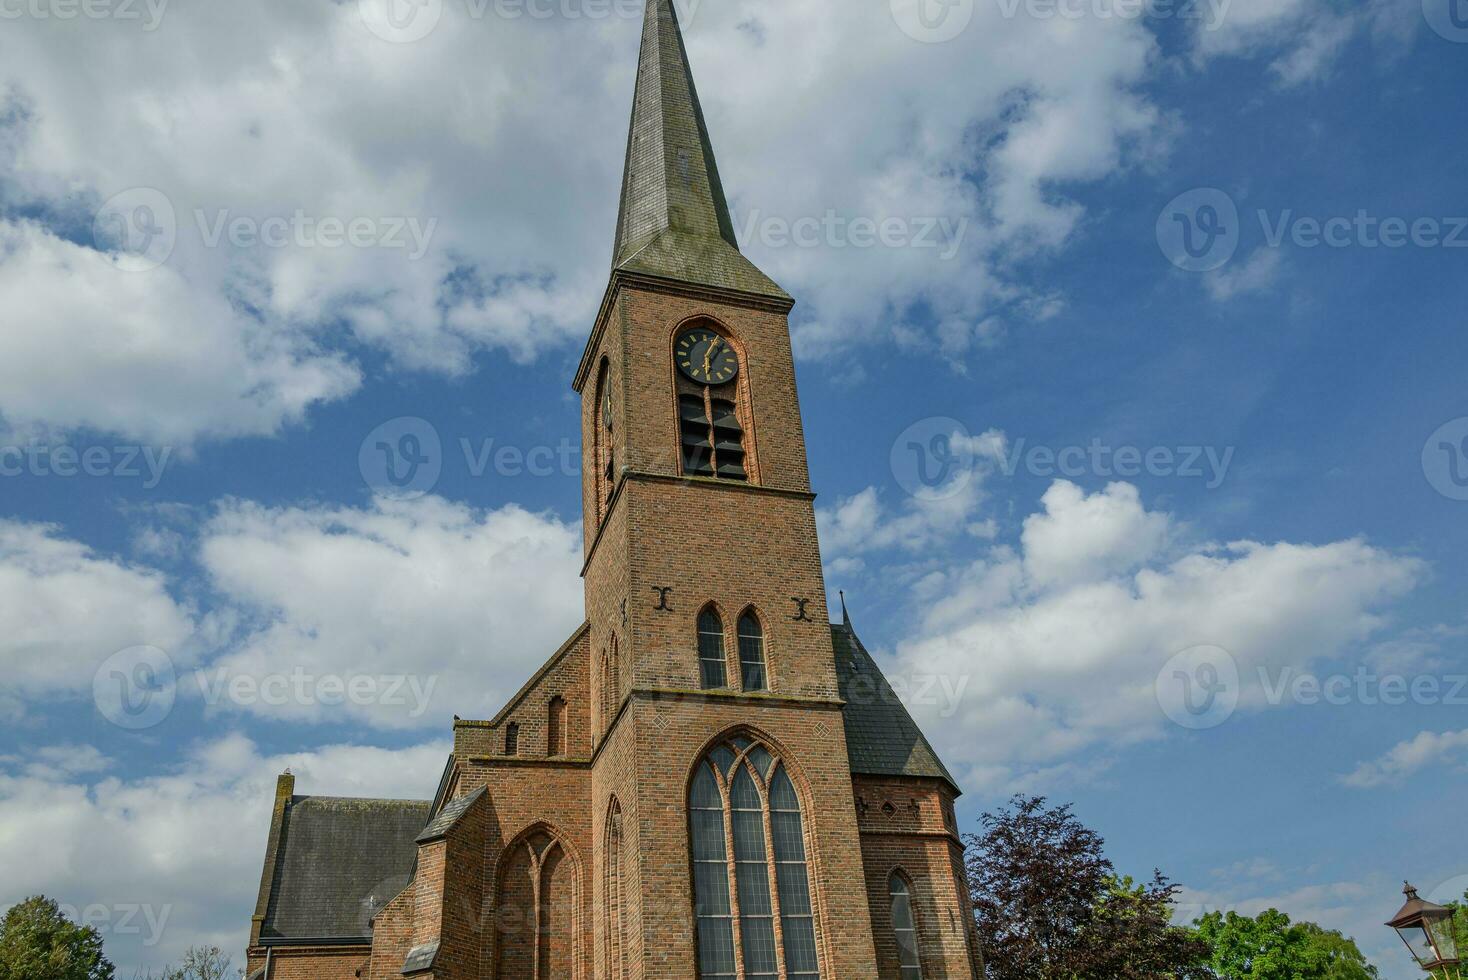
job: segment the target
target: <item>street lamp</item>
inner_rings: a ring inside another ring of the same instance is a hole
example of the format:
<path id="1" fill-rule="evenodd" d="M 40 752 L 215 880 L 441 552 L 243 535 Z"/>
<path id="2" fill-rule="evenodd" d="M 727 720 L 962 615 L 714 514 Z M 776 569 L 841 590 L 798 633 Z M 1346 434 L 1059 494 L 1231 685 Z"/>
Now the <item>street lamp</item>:
<path id="1" fill-rule="evenodd" d="M 1386 924 L 1397 931 L 1421 967 L 1434 977 L 1440 976 L 1446 980 L 1462 980 L 1454 930 L 1454 913 L 1448 909 L 1421 899 L 1413 886 L 1409 882 L 1403 890 L 1408 900 L 1394 919 Z"/>

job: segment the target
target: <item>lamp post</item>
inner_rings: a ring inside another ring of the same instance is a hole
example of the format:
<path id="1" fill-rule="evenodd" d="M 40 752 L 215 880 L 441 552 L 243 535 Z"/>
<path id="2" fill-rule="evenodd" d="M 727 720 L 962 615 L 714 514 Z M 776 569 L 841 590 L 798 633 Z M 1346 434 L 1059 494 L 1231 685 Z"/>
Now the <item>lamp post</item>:
<path id="1" fill-rule="evenodd" d="M 1451 910 L 1421 899 L 1413 886 L 1409 882 L 1404 889 L 1407 901 L 1395 918 L 1386 924 L 1399 934 L 1420 966 L 1433 977 L 1443 980 L 1462 980 L 1453 922 L 1454 915 Z"/>

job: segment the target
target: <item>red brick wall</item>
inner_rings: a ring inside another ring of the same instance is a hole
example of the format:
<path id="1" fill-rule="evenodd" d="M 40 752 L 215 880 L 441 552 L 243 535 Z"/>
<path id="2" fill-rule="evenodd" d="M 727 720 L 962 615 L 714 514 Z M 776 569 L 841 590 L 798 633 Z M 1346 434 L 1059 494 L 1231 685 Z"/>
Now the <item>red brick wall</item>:
<path id="1" fill-rule="evenodd" d="M 933 980 L 969 979 L 975 975 L 976 952 L 973 937 L 971 908 L 962 869 L 962 845 L 945 815 L 952 791 L 933 781 L 856 777 L 855 786 L 860 816 L 861 845 L 878 957 L 878 976 L 884 980 L 899 980 L 898 956 L 892 926 L 888 883 L 892 871 L 900 869 L 910 881 L 924 977 Z"/>

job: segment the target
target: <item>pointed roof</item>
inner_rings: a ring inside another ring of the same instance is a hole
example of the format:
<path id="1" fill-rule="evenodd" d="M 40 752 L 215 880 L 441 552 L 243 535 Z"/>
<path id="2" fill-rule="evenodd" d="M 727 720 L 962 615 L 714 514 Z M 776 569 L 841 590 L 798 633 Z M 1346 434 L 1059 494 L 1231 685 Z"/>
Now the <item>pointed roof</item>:
<path id="1" fill-rule="evenodd" d="M 895 692 L 877 664 L 858 638 L 847 617 L 845 622 L 831 626 L 840 692 L 845 704 L 843 716 L 851 772 L 858 775 L 911 777 L 943 780 L 958 794 L 959 787 Z"/>
<path id="2" fill-rule="evenodd" d="M 788 300 L 788 295 L 740 253 L 684 43 L 673 0 L 648 0 L 634 97 L 613 262 L 616 270 Z"/>

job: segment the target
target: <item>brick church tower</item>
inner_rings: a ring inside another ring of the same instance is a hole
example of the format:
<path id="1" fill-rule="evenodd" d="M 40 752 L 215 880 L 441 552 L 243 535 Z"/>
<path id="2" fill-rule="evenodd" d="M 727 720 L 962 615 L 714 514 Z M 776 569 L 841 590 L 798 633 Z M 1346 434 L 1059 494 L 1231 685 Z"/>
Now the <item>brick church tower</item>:
<path id="1" fill-rule="evenodd" d="M 433 802 L 350 800 L 297 795 L 289 773 L 278 786 L 247 961 L 251 980 L 385 980 L 404 976 L 450 980 L 905 980 L 978 977 L 979 963 L 953 807 L 958 789 L 845 619 L 830 625 L 788 325 L 793 300 L 740 253 L 671 0 L 648 0 L 610 284 L 573 383 L 582 401 L 586 621 L 492 721 L 454 721 L 454 749 Z"/>

